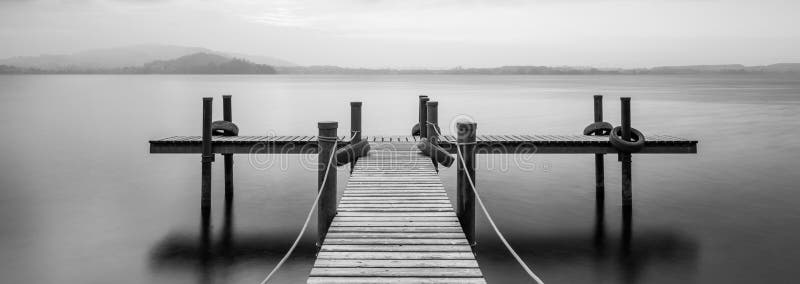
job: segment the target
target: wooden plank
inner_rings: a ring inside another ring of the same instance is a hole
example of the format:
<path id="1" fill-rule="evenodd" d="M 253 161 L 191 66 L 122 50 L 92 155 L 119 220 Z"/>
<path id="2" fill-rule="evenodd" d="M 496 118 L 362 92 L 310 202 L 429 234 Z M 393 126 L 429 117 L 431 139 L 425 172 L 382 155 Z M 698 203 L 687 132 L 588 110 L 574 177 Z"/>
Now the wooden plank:
<path id="1" fill-rule="evenodd" d="M 434 278 L 412 277 L 310 277 L 307 283 L 310 284 L 486 284 L 485 280 L 482 278 L 452 278 L 438 277 Z"/>
<path id="2" fill-rule="evenodd" d="M 339 212 L 336 217 L 359 217 L 363 216 L 386 217 L 443 217 L 456 216 L 454 212 L 404 212 L 400 213 L 396 212 L 372 212 L 368 213 L 360 212 Z"/>
<path id="3" fill-rule="evenodd" d="M 340 208 L 339 212 L 448 212 L 454 210 L 451 208 Z"/>
<path id="4" fill-rule="evenodd" d="M 364 268 L 330 268 L 316 267 L 311 270 L 310 276 L 352 277 L 481 277 L 482 275 L 479 269 L 473 268 Z"/>
<path id="5" fill-rule="evenodd" d="M 392 259 L 442 260 L 449 259 L 453 259 L 474 260 L 474 255 L 470 252 L 340 252 L 320 251 L 316 258 L 321 259 L 383 259 L 387 260 Z"/>
<path id="6" fill-rule="evenodd" d="M 415 232 L 411 233 L 405 232 L 372 232 L 368 233 L 360 232 L 329 232 L 326 238 L 337 239 L 351 238 L 364 239 L 384 239 L 388 238 L 395 239 L 444 239 L 465 238 L 462 232 L 455 233 L 447 232 Z"/>
<path id="7" fill-rule="evenodd" d="M 346 222 L 338 221 L 333 221 L 331 226 L 342 227 L 457 227 L 461 225 L 457 222 L 447 221 L 378 221 L 365 221 L 367 222 L 351 221 Z"/>
<path id="8" fill-rule="evenodd" d="M 326 239 L 324 243 L 331 245 L 468 245 L 466 239 L 400 239 L 372 239 L 364 238 L 352 239 L 345 238 L 341 239 Z"/>
<path id="9" fill-rule="evenodd" d="M 458 233 L 462 232 L 460 227 L 441 227 L 437 226 L 427 227 L 399 227 L 401 226 L 393 227 L 388 226 L 386 227 L 346 227 L 336 226 L 334 227 L 330 227 L 329 232 L 391 232 L 414 233 L 430 232 L 449 233 Z"/>
<path id="10" fill-rule="evenodd" d="M 327 259 L 319 259 L 315 265 L 317 267 L 386 267 L 403 268 L 426 267 L 435 267 L 444 268 L 449 267 L 472 268 L 478 268 L 478 263 L 474 260 L 349 260 Z"/>
<path id="11" fill-rule="evenodd" d="M 355 245 L 325 244 L 321 249 L 321 251 L 343 252 L 472 252 L 471 248 L 468 244 L 458 245 L 449 244 L 447 245 L 421 245 L 413 244 L 391 245 L 386 245 L 382 244 L 378 245 L 360 245 L 362 244 Z"/>

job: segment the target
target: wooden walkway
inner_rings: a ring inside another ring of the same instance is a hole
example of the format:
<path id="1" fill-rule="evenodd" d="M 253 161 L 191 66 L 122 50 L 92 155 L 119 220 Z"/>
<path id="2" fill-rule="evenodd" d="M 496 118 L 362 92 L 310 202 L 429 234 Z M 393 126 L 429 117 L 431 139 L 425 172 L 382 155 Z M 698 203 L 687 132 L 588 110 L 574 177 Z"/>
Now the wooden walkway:
<path id="1" fill-rule="evenodd" d="M 338 207 L 338 213 L 333 221 L 309 276 L 308 283 L 486 283 L 430 158 L 414 150 L 387 151 L 373 150 L 369 156 L 360 158 L 354 168 Z"/>

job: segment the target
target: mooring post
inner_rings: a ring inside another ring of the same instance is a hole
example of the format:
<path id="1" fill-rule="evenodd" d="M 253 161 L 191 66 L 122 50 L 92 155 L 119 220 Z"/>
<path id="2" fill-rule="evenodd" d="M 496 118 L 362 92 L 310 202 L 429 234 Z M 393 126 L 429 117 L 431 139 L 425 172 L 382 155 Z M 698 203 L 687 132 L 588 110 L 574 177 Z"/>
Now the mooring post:
<path id="1" fill-rule="evenodd" d="M 202 153 L 201 190 L 201 207 L 205 209 L 211 206 L 210 198 L 211 186 L 211 164 L 214 160 L 214 156 L 212 152 L 212 143 L 211 145 L 212 137 L 211 129 L 212 111 L 212 98 L 208 97 L 203 97 L 202 145 Z"/>
<path id="2" fill-rule="evenodd" d="M 426 132 L 428 137 L 428 141 L 433 145 L 438 145 L 438 136 L 436 128 L 438 124 L 438 102 L 434 101 L 428 101 L 426 104 Z M 438 173 L 438 164 L 435 159 L 433 154 L 431 155 L 431 159 L 435 169 Z"/>
<path id="3" fill-rule="evenodd" d="M 353 137 L 350 143 L 354 144 L 362 140 L 362 126 L 361 112 L 362 102 L 350 102 L 351 110 L 351 130 L 350 135 Z M 357 161 L 356 157 L 350 164 L 350 172 L 352 173 L 353 170 Z"/>
<path id="4" fill-rule="evenodd" d="M 468 175 L 472 178 L 472 182 L 477 185 L 475 174 L 475 152 L 476 132 L 477 124 L 473 122 L 458 122 L 457 125 L 458 132 L 457 143 L 463 155 L 463 163 L 461 158 L 457 159 L 457 191 L 456 214 L 468 241 L 471 246 L 476 245 L 475 234 L 475 195 L 471 187 L 470 182 L 467 176 Z"/>
<path id="5" fill-rule="evenodd" d="M 335 164 L 328 166 L 331 157 L 335 152 L 334 145 L 337 138 L 337 133 L 338 123 L 333 121 L 318 122 L 318 154 L 318 186 L 323 192 L 318 201 L 318 240 L 317 245 L 318 247 L 322 245 L 331 223 L 336 214 L 337 206 L 337 181 L 336 177 L 337 173 Z"/>
<path id="6" fill-rule="evenodd" d="M 351 131 L 350 135 L 353 136 L 351 143 L 352 144 L 362 141 L 362 119 L 361 112 L 362 102 L 350 102 L 351 110 Z"/>
<path id="7" fill-rule="evenodd" d="M 223 154 L 224 160 L 225 184 L 225 191 L 226 199 L 233 195 L 233 154 Z M 232 116 L 231 95 L 223 95 L 223 120 L 225 121 L 232 122 Z"/>
<path id="8" fill-rule="evenodd" d="M 632 184 L 631 157 L 631 153 L 621 153 L 620 157 L 622 164 L 622 169 L 621 173 L 622 177 L 622 200 L 623 206 L 632 206 Z M 627 141 L 630 141 L 631 137 L 631 130 L 630 97 L 621 97 L 621 130 L 622 138 Z"/>
<path id="9" fill-rule="evenodd" d="M 419 95 L 419 133 L 420 138 L 427 137 L 426 133 L 427 127 L 425 127 L 427 119 L 427 103 L 429 100 L 428 96 L 423 95 Z"/>
<path id="10" fill-rule="evenodd" d="M 604 198 L 604 154 L 595 154 L 596 183 L 596 199 Z M 603 95 L 594 95 L 594 122 L 603 122 Z"/>
<path id="11" fill-rule="evenodd" d="M 435 126 L 438 125 L 438 101 L 428 101 L 426 104 L 426 132 L 429 142 L 435 145 L 438 143 L 438 137 Z"/>

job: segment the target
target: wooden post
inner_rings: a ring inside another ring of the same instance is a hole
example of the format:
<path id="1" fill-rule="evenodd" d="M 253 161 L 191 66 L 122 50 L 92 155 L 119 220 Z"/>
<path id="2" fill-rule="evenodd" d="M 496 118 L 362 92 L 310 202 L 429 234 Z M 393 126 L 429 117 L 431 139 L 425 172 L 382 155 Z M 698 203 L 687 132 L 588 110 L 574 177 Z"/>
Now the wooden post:
<path id="1" fill-rule="evenodd" d="M 351 128 L 350 135 L 354 137 L 351 141 L 351 144 L 354 144 L 362 140 L 362 125 L 361 112 L 362 102 L 350 102 L 351 110 Z M 350 172 L 352 173 L 353 170 L 357 161 L 356 157 L 350 164 Z"/>
<path id="2" fill-rule="evenodd" d="M 202 145 L 202 153 L 201 190 L 201 207 L 205 209 L 211 206 L 210 198 L 211 186 L 211 164 L 214 160 L 214 156 L 212 152 L 212 143 L 211 145 L 212 137 L 211 129 L 212 111 L 212 98 L 208 97 L 203 98 Z"/>
<path id="3" fill-rule="evenodd" d="M 621 153 L 622 171 L 621 170 L 622 179 L 622 200 L 623 206 L 632 206 L 632 186 L 631 153 Z M 627 141 L 629 141 L 631 137 L 630 97 L 621 97 L 621 126 L 622 138 Z"/>
<path id="4" fill-rule="evenodd" d="M 438 125 L 438 102 L 434 101 L 428 101 L 426 104 L 426 132 L 428 137 L 428 141 L 433 145 L 438 145 L 438 135 L 434 126 Z M 439 172 L 438 165 L 435 159 L 435 155 L 431 155 L 432 162 L 436 171 Z"/>
<path id="5" fill-rule="evenodd" d="M 353 144 L 362 141 L 362 125 L 361 112 L 362 102 L 350 102 L 351 110 L 351 131 L 350 135 L 354 137 L 353 138 L 351 144 Z"/>
<path id="6" fill-rule="evenodd" d="M 336 214 L 337 206 L 337 173 L 335 165 L 331 165 L 328 170 L 328 166 L 331 156 L 335 154 L 334 144 L 337 134 L 338 123 L 334 121 L 324 121 L 318 123 L 318 154 L 318 188 L 324 191 L 321 195 L 318 201 L 318 246 L 322 245 L 331 223 Z M 322 184 L 325 179 L 326 169 L 327 171 L 327 179 L 324 185 Z"/>
<path id="7" fill-rule="evenodd" d="M 604 200 L 604 154 L 595 154 L 596 186 L 595 220 L 594 245 L 601 256 L 604 248 L 605 236 Z M 594 95 L 594 122 L 603 122 L 603 95 Z"/>
<path id="8" fill-rule="evenodd" d="M 437 133 L 435 129 L 435 125 L 438 125 L 438 102 L 434 101 L 428 101 L 426 104 L 426 132 L 428 139 L 432 144 L 436 145 L 438 141 L 438 137 Z"/>
<path id="9" fill-rule="evenodd" d="M 456 214 L 458 218 L 469 244 L 473 246 L 476 245 L 475 234 L 475 195 L 468 180 L 467 173 L 472 179 L 473 183 L 477 184 L 475 174 L 475 152 L 476 132 L 477 124 L 473 122 L 458 122 L 457 127 L 458 130 L 457 147 L 460 147 L 464 162 L 459 157 L 457 160 L 457 191 Z"/>
<path id="10" fill-rule="evenodd" d="M 600 198 L 604 198 L 604 154 L 595 154 L 596 185 L 596 199 Z M 603 122 L 603 108 L 602 104 L 603 96 L 601 95 L 594 95 L 594 122 Z"/>
<path id="11" fill-rule="evenodd" d="M 429 100 L 428 96 L 420 95 L 419 98 L 419 126 L 420 138 L 427 137 L 426 133 L 427 127 L 425 127 L 425 126 L 427 119 L 427 109 L 426 105 Z"/>
<path id="12" fill-rule="evenodd" d="M 233 154 L 223 154 L 224 160 L 225 184 L 225 192 L 226 198 L 230 198 L 233 194 Z M 225 121 L 232 122 L 232 114 L 231 99 L 231 95 L 223 95 L 223 120 Z"/>

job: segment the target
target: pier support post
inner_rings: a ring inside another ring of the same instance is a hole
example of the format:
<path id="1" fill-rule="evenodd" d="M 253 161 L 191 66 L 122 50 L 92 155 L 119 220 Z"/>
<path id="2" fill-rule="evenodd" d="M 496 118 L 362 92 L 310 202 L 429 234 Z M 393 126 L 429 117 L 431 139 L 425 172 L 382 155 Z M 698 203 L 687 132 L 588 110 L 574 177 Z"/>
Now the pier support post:
<path id="1" fill-rule="evenodd" d="M 604 198 L 604 154 L 595 154 L 596 185 L 596 199 L 600 199 Z M 603 97 L 602 95 L 594 95 L 594 122 L 603 122 L 603 107 L 602 103 Z"/>
<path id="2" fill-rule="evenodd" d="M 203 210 L 210 209 L 211 204 L 210 200 L 211 198 L 210 194 L 211 190 L 211 164 L 214 160 L 214 156 L 212 152 L 212 132 L 211 128 L 212 112 L 212 98 L 208 97 L 203 97 L 202 134 L 202 155 L 201 153 L 202 160 L 201 183 L 201 207 Z"/>
<path id="3" fill-rule="evenodd" d="M 223 154 L 224 160 L 225 184 L 225 194 L 226 198 L 230 198 L 233 194 L 233 154 Z M 223 120 L 225 121 L 232 122 L 232 118 L 231 95 L 223 95 Z"/>
<path id="4" fill-rule="evenodd" d="M 353 137 L 350 143 L 354 144 L 362 140 L 362 117 L 361 112 L 362 102 L 350 102 L 351 110 L 351 128 L 350 135 Z M 356 157 L 350 164 L 350 172 L 352 173 L 353 170 L 357 161 Z"/>
<path id="5" fill-rule="evenodd" d="M 622 177 L 622 202 L 623 206 L 628 207 L 632 206 L 632 186 L 631 153 L 621 153 L 620 158 L 622 165 L 621 175 Z M 627 141 L 629 141 L 631 137 L 630 97 L 621 97 L 621 126 L 622 138 Z"/>
<path id="6" fill-rule="evenodd" d="M 331 156 L 335 154 L 334 144 L 337 138 L 337 133 L 338 123 L 334 121 L 325 121 L 317 123 L 319 128 L 318 137 L 318 188 L 322 187 L 323 192 L 318 201 L 318 240 L 317 247 L 321 246 L 323 242 L 334 217 L 335 217 L 337 208 L 337 174 L 336 165 L 332 164 L 328 170 L 327 166 Z M 323 180 L 326 181 L 323 187 Z M 326 169 L 327 171 L 327 180 L 326 177 Z"/>
<path id="7" fill-rule="evenodd" d="M 433 145 L 438 145 L 438 136 L 436 131 L 436 127 L 438 124 L 438 102 L 434 101 L 428 101 L 426 104 L 426 128 L 426 132 L 428 137 L 428 141 Z M 434 156 L 432 154 L 431 158 L 434 166 L 437 172 L 439 171 L 438 164 L 435 160 Z"/>
<path id="8" fill-rule="evenodd" d="M 472 179 L 473 183 L 477 184 L 475 173 L 475 152 L 476 132 L 477 124 L 473 122 L 458 122 L 457 125 L 458 132 L 457 143 L 463 155 L 463 161 L 459 158 L 457 162 L 457 191 L 456 214 L 464 232 L 468 243 L 472 246 L 476 245 L 475 234 L 475 195 L 468 180 L 467 173 Z"/>
<path id="9" fill-rule="evenodd" d="M 421 138 L 427 137 L 427 127 L 425 127 L 427 119 L 427 103 L 429 100 L 428 96 L 423 95 L 419 95 L 419 133 L 420 138 Z"/>

